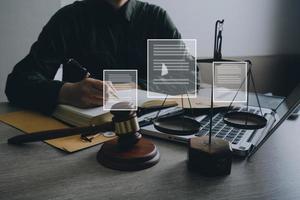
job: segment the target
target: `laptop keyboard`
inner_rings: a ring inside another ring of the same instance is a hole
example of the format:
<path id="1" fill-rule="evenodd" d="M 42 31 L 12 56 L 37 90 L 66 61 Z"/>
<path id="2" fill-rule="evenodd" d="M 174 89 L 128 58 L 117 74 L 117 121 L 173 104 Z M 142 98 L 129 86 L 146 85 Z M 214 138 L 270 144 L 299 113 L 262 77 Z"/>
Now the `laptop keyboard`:
<path id="1" fill-rule="evenodd" d="M 215 137 L 223 139 L 235 145 L 239 143 L 245 134 L 247 130 L 243 129 L 234 128 L 225 124 L 223 120 L 224 114 L 226 113 L 222 112 L 215 115 L 214 115 L 213 119 L 212 136 Z M 199 136 L 204 136 L 209 134 L 210 120 L 210 119 L 208 115 L 207 117 L 200 121 L 202 127 L 199 132 L 194 135 Z M 257 109 L 252 108 L 248 110 L 250 111 L 249 112 L 257 114 L 259 114 L 259 110 Z M 246 111 L 246 108 L 235 108 L 235 110 L 244 111 Z"/>

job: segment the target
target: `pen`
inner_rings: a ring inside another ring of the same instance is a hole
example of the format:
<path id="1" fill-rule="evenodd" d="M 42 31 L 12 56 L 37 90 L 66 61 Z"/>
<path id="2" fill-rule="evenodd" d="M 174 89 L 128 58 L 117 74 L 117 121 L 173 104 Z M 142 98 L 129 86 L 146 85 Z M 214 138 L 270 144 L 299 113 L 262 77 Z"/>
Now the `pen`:
<path id="1" fill-rule="evenodd" d="M 79 72 L 81 76 L 81 79 L 83 79 L 90 76 L 90 74 L 86 68 L 77 61 L 74 59 L 72 58 L 68 60 L 67 64 L 71 65 L 77 68 L 80 72 Z"/>
<path id="2" fill-rule="evenodd" d="M 81 80 L 85 78 L 91 77 L 89 76 L 92 75 L 88 72 L 87 68 L 86 68 L 81 64 L 77 61 L 74 59 L 72 58 L 68 60 L 67 64 L 71 65 L 77 68 L 80 72 L 79 71 L 81 78 Z M 106 85 L 110 88 L 109 92 L 118 99 L 119 99 L 119 95 L 118 97 L 116 89 L 113 86 L 111 82 L 106 82 Z"/>

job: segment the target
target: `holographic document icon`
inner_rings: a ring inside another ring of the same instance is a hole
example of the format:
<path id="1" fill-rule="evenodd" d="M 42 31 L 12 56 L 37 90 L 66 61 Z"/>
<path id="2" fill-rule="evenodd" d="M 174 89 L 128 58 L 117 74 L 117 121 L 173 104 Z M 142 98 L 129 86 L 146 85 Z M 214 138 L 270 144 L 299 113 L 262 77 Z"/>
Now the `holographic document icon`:
<path id="1" fill-rule="evenodd" d="M 148 86 L 147 84 L 148 98 L 164 98 L 166 94 L 174 98 L 182 98 L 182 94 L 186 99 L 188 95 L 191 98 L 196 97 L 197 81 L 196 49 L 196 40 L 188 39 L 148 39 L 147 51 L 148 55 L 147 60 L 148 60 L 147 67 L 148 75 L 147 80 Z"/>
<path id="2" fill-rule="evenodd" d="M 137 83 L 138 75 L 137 70 L 104 70 L 103 75 L 103 80 L 105 84 L 103 91 L 104 100 L 103 103 L 103 109 L 106 110 L 112 111 L 113 110 L 113 106 L 121 102 L 127 102 L 131 104 L 134 111 L 138 109 Z M 128 110 L 128 108 L 120 108 L 119 106 L 118 110 Z"/>
<path id="3" fill-rule="evenodd" d="M 247 85 L 248 79 L 247 81 L 248 63 L 246 62 L 213 62 L 213 85 L 214 89 L 213 98 L 214 102 L 232 102 L 234 98 L 236 103 L 243 103 L 247 102 Z"/>

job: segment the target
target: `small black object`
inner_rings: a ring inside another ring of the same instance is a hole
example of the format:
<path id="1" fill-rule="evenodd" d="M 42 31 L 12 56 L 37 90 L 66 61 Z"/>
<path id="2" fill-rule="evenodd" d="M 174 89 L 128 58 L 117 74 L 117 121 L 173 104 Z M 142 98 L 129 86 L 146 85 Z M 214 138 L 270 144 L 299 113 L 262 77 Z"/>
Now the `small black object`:
<path id="1" fill-rule="evenodd" d="M 159 131 L 170 134 L 175 135 L 190 135 L 194 134 L 198 132 L 201 126 L 201 124 L 199 122 L 192 118 L 187 116 L 173 116 L 169 117 L 164 117 L 158 118 L 153 121 L 154 127 Z"/>

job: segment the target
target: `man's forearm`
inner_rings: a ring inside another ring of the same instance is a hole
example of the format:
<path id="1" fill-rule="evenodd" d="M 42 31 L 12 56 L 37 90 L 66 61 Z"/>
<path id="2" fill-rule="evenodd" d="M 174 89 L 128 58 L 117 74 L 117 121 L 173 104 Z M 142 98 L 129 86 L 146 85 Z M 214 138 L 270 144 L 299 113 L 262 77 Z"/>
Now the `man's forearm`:
<path id="1" fill-rule="evenodd" d="M 60 90 L 63 85 L 63 82 L 44 79 L 39 75 L 32 73 L 22 74 L 18 72 L 12 72 L 8 77 L 6 87 L 6 94 L 10 102 L 18 105 L 24 107 L 38 110 L 45 113 L 51 113 L 54 109 L 57 103 Z"/>

